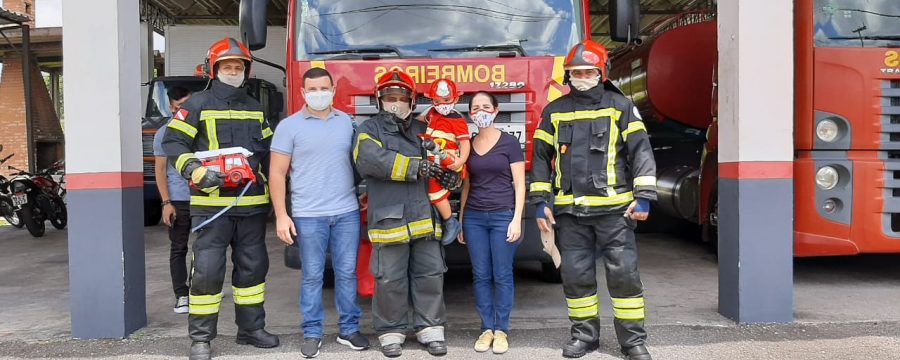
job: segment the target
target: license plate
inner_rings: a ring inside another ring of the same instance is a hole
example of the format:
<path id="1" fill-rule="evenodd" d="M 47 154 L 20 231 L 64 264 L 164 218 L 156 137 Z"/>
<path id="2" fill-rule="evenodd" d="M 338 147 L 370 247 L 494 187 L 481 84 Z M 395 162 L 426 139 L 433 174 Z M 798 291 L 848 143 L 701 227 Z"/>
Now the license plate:
<path id="1" fill-rule="evenodd" d="M 524 150 L 526 139 L 526 129 L 524 123 L 494 123 L 495 127 L 500 130 L 510 134 L 514 136 L 519 140 L 520 145 Z M 468 123 L 469 129 L 473 137 L 478 133 L 478 128 L 474 124 Z"/>
<path id="2" fill-rule="evenodd" d="M 17 195 L 12 195 L 12 202 L 14 206 L 18 207 L 27 204 L 28 200 L 26 195 L 24 194 L 15 194 Z"/>

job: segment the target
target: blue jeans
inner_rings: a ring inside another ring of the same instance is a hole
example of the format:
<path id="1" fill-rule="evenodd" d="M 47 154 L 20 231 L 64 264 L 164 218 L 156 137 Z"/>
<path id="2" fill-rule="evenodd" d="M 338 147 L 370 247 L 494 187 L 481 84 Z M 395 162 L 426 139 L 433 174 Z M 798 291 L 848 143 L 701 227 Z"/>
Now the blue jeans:
<path id="1" fill-rule="evenodd" d="M 506 242 L 508 227 L 513 217 L 513 210 L 505 210 L 490 212 L 468 210 L 464 212 L 463 226 L 464 234 L 471 260 L 473 272 L 476 307 L 482 322 L 481 330 L 497 330 L 507 332 L 509 328 L 509 319 L 514 301 L 514 287 L 513 268 L 514 256 L 521 240 L 512 243 Z"/>
<path id="2" fill-rule="evenodd" d="M 330 249 L 335 277 L 335 302 L 339 318 L 340 335 L 346 336 L 359 331 L 359 320 L 362 312 L 357 302 L 357 282 L 356 269 L 360 230 L 360 211 L 352 211 L 341 215 L 317 217 L 297 217 L 293 219 L 299 235 L 300 254 L 302 263 L 302 277 L 300 294 L 300 308 L 303 318 L 301 326 L 305 337 L 322 338 L 325 313 L 322 302 L 323 278 L 326 262 L 326 251 Z"/>

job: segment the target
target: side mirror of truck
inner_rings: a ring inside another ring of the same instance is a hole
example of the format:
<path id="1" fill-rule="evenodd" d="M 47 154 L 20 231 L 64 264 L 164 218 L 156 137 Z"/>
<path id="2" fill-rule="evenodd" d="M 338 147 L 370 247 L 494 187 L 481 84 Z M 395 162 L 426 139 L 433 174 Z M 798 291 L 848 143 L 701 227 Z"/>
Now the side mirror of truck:
<path id="1" fill-rule="evenodd" d="M 609 0 L 609 7 L 610 29 L 610 38 L 615 41 L 624 42 L 630 42 L 638 37 L 640 30 L 640 1 L 630 0 Z"/>
<path id="2" fill-rule="evenodd" d="M 265 47 L 267 38 L 267 8 L 269 0 L 241 0 L 239 18 L 241 38 L 251 51 L 255 51 Z"/>

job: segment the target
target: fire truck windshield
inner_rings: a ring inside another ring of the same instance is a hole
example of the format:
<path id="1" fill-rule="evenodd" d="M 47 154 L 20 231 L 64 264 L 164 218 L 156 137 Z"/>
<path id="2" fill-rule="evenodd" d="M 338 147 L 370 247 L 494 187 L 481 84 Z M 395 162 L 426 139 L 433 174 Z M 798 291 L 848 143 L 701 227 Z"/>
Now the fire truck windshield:
<path id="1" fill-rule="evenodd" d="M 819 47 L 895 47 L 900 46 L 900 1 L 894 0 L 816 0 L 814 4 L 814 15 L 815 19 L 814 30 L 815 44 Z"/>
<path id="2" fill-rule="evenodd" d="M 544 55 L 565 55 L 569 48 L 584 37 L 583 24 L 584 11 L 579 0 L 421 0 L 411 3 L 407 0 L 297 0 L 295 12 L 295 55 L 297 60 L 326 60 L 333 59 L 435 57 L 483 57 L 512 52 L 518 55 L 539 56 Z"/>

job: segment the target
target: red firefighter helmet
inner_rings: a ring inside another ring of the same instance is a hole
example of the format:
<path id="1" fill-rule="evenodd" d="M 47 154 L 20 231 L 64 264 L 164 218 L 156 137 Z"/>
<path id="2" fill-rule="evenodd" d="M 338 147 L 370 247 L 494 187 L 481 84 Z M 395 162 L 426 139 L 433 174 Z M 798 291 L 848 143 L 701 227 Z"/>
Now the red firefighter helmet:
<path id="1" fill-rule="evenodd" d="M 234 59 L 244 60 L 245 64 L 245 74 L 249 79 L 250 65 L 252 61 L 250 50 L 244 44 L 232 38 L 224 38 L 212 44 L 208 51 L 205 64 L 210 78 L 215 80 L 215 74 L 217 71 L 217 63 L 223 60 Z"/>
<path id="2" fill-rule="evenodd" d="M 425 97 L 431 98 L 433 102 L 438 99 L 445 98 L 451 98 L 453 103 L 458 102 L 459 98 L 462 93 L 457 90 L 457 85 L 451 79 L 438 79 L 432 83 Z"/>
<path id="3" fill-rule="evenodd" d="M 607 67 L 609 56 L 608 51 L 604 46 L 589 39 L 586 39 L 576 45 L 571 49 L 566 58 L 564 64 L 564 70 L 566 70 L 566 75 L 568 78 L 568 71 L 578 69 L 598 69 L 601 73 L 601 82 L 605 82 L 608 78 Z"/>
<path id="4" fill-rule="evenodd" d="M 379 109 L 381 108 L 381 97 L 390 94 L 398 94 L 410 97 L 410 109 L 414 110 L 416 103 L 415 81 L 406 73 L 397 69 L 392 69 L 378 78 L 375 89 L 376 103 Z"/>

